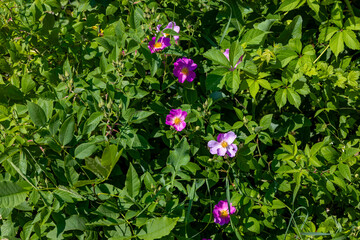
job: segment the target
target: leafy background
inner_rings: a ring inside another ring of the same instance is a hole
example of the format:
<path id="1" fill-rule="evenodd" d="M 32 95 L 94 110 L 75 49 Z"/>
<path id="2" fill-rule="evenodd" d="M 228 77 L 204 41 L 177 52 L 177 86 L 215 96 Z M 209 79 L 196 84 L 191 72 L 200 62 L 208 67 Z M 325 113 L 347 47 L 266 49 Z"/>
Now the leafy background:
<path id="1" fill-rule="evenodd" d="M 317 0 L 229 0 L 219 1 L 199 0 L 183 1 L 157 0 L 132 1 L 60 0 L 1 0 L 0 5 L 0 157 L 1 169 L 0 191 L 1 237 L 11 239 L 269 239 L 358 239 L 360 235 L 359 208 L 359 161 L 359 55 L 360 5 L 357 1 Z M 152 55 L 147 46 L 158 24 L 166 25 L 173 20 L 181 27 L 180 42 Z M 237 134 L 238 153 L 233 159 L 211 156 L 206 143 L 216 138 L 219 133 L 233 131 Z M 188 57 L 198 64 L 195 82 L 179 84 L 173 73 L 173 64 L 179 57 Z M 212 210 L 217 201 L 229 199 L 237 209 L 228 225 L 220 226 L 213 222 Z M 187 111 L 187 127 L 180 133 L 164 124 L 169 110 L 177 108 Z M 234 72 L 229 70 L 243 54 L 243 60 Z M 230 62 L 221 53 L 230 47 Z"/>

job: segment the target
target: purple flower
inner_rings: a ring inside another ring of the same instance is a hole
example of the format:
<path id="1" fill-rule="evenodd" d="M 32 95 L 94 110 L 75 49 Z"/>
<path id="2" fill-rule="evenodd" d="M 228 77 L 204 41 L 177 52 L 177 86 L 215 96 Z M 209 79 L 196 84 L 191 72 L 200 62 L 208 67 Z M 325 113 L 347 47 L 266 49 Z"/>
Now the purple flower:
<path id="1" fill-rule="evenodd" d="M 243 54 L 239 59 L 237 63 L 236 62 L 235 66 L 230 68 L 231 71 L 234 71 L 237 67 L 240 62 L 242 62 L 243 56 Z M 229 56 L 229 49 L 226 49 L 223 54 L 224 54 L 226 58 L 230 61 Z"/>
<path id="2" fill-rule="evenodd" d="M 232 203 L 230 203 L 230 214 L 229 213 L 228 204 L 227 200 L 220 200 L 217 205 L 215 205 L 213 212 L 214 218 L 214 222 L 219 224 L 222 225 L 226 224 L 230 222 L 230 215 L 233 214 L 236 212 L 236 208 L 232 206 Z"/>
<path id="3" fill-rule="evenodd" d="M 182 131 L 185 127 L 186 125 L 185 121 L 184 121 L 187 115 L 187 112 L 180 109 L 172 109 L 168 115 L 166 116 L 166 120 L 165 124 L 172 126 L 178 131 Z"/>
<path id="4" fill-rule="evenodd" d="M 174 68 L 173 73 L 178 79 L 180 83 L 184 83 L 185 80 L 189 81 L 187 82 L 192 82 L 196 76 L 195 72 L 193 71 L 197 68 L 197 64 L 194 63 L 193 60 L 189 59 L 184 57 L 177 60 L 174 64 Z"/>
<path id="5" fill-rule="evenodd" d="M 169 22 L 167 26 L 163 29 L 171 29 L 178 33 L 180 32 L 180 27 L 176 25 L 176 23 L 172 21 L 170 22 Z M 160 29 L 162 25 L 160 24 L 161 25 L 157 25 L 156 29 L 158 33 L 159 32 L 161 31 Z M 180 36 L 173 36 L 175 41 L 178 41 L 179 37 Z M 163 33 L 164 37 L 168 37 L 169 35 L 170 34 Z"/>
<path id="6" fill-rule="evenodd" d="M 170 38 L 160 37 L 156 43 L 155 40 L 156 42 L 156 37 L 154 37 L 153 36 L 152 41 L 149 42 L 148 46 L 151 52 L 152 53 L 163 50 L 166 47 L 170 46 Z"/>
<path id="7" fill-rule="evenodd" d="M 210 149 L 210 153 L 212 154 L 216 154 L 220 156 L 225 156 L 226 153 L 229 157 L 234 157 L 238 149 L 236 145 L 234 144 L 233 143 L 237 136 L 236 136 L 234 132 L 230 131 L 230 132 L 224 134 L 222 133 L 218 135 L 217 140 L 217 141 L 212 140 L 208 142 L 208 146 Z"/>

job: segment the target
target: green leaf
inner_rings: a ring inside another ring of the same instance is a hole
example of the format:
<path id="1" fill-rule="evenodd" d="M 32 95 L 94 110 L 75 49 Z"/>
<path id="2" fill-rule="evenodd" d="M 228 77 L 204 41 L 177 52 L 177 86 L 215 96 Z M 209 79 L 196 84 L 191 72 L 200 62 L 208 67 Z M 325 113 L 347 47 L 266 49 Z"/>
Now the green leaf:
<path id="1" fill-rule="evenodd" d="M 247 79 L 248 87 L 249 85 L 249 90 L 251 95 L 254 99 L 256 98 L 256 94 L 257 94 L 260 88 L 258 83 L 256 83 L 258 82 L 252 79 Z"/>
<path id="2" fill-rule="evenodd" d="M 285 0 L 280 6 L 278 10 L 277 11 L 277 12 L 281 11 L 285 12 L 293 10 L 297 8 L 298 8 L 306 2 L 303 0 Z"/>
<path id="3" fill-rule="evenodd" d="M 244 51 L 242 47 L 238 41 L 236 41 L 232 43 L 229 51 L 229 56 L 230 64 L 231 66 L 235 66 L 241 57 L 244 53 Z"/>
<path id="4" fill-rule="evenodd" d="M 335 55 L 336 57 L 340 54 L 339 53 L 343 52 L 344 48 L 343 32 L 342 31 L 338 31 L 331 39 L 330 42 L 330 48 Z"/>
<path id="5" fill-rule="evenodd" d="M 61 185 L 53 192 L 58 198 L 60 198 L 62 201 L 70 203 L 74 203 L 78 201 L 83 201 L 84 199 L 84 197 L 78 193 L 73 190 Z"/>
<path id="6" fill-rule="evenodd" d="M 293 50 L 283 49 L 285 50 L 280 50 L 278 54 L 277 53 L 277 57 L 281 64 L 281 67 L 284 67 L 291 61 L 298 58 L 298 54 L 294 51 Z"/>
<path id="7" fill-rule="evenodd" d="M 343 39 L 347 47 L 352 48 L 350 49 L 356 50 L 360 49 L 360 44 L 356 37 L 355 33 L 351 30 L 343 30 Z"/>
<path id="8" fill-rule="evenodd" d="M 356 31 L 360 30 L 360 18 L 358 17 L 353 16 L 353 17 L 348 18 L 345 23 L 344 26 L 346 29 L 351 30 L 358 30 Z"/>
<path id="9" fill-rule="evenodd" d="M 294 105 L 296 108 L 300 108 L 299 107 L 301 103 L 301 98 L 299 94 L 294 90 L 291 88 L 287 88 L 287 98 L 290 104 Z"/>
<path id="10" fill-rule="evenodd" d="M 341 163 L 337 165 L 339 166 L 338 167 L 341 175 L 349 181 L 351 182 L 351 173 L 350 168 L 347 164 Z"/>
<path id="11" fill-rule="evenodd" d="M 272 90 L 270 83 L 266 80 L 262 79 L 258 79 L 257 81 L 260 85 L 262 87 L 268 90 Z"/>
<path id="12" fill-rule="evenodd" d="M 158 217 L 160 218 L 155 218 L 149 219 L 146 223 L 146 230 L 142 229 L 140 233 L 136 236 L 141 239 L 148 240 L 158 239 L 163 237 L 169 235 L 171 231 L 175 226 L 179 218 L 178 218 Z"/>
<path id="13" fill-rule="evenodd" d="M 260 126 L 261 126 L 263 130 L 267 129 L 271 126 L 271 122 L 272 120 L 273 114 L 269 114 L 264 116 L 263 116 L 260 121 Z"/>
<path id="14" fill-rule="evenodd" d="M 239 88 L 240 84 L 240 76 L 238 72 L 239 71 L 234 70 L 234 71 L 229 72 L 225 74 L 226 89 L 233 94 L 235 94 Z"/>
<path id="15" fill-rule="evenodd" d="M 64 146 L 69 143 L 72 139 L 74 135 L 75 125 L 75 121 L 73 116 L 72 116 L 65 120 L 60 129 L 59 137 L 59 141 L 62 146 Z"/>
<path id="16" fill-rule="evenodd" d="M 229 69 L 230 69 L 231 66 L 229 61 L 221 51 L 213 48 L 203 54 L 203 56 L 214 62 L 219 64 Z"/>
<path id="17" fill-rule="evenodd" d="M 241 40 L 241 44 L 247 43 L 245 44 L 249 45 L 258 45 L 263 43 L 268 32 L 265 32 L 261 30 L 257 29 L 251 29 L 247 32 L 246 32 Z"/>
<path id="18" fill-rule="evenodd" d="M 84 159 L 90 156 L 97 150 L 97 146 L 93 143 L 83 143 L 76 147 L 75 152 L 75 157 L 80 159 Z"/>
<path id="19" fill-rule="evenodd" d="M 44 110 L 38 105 L 32 102 L 28 102 L 27 106 L 30 116 L 31 120 L 33 121 L 36 126 L 41 127 L 45 125 L 46 123 L 46 116 Z"/>
<path id="20" fill-rule="evenodd" d="M 21 89 L 24 94 L 26 94 L 34 88 L 36 84 L 35 83 L 32 79 L 30 74 L 26 73 L 25 73 L 22 78 L 21 83 Z"/>
<path id="21" fill-rule="evenodd" d="M 302 35 L 302 26 L 303 20 L 301 16 L 302 15 L 296 15 L 298 16 L 294 17 L 290 24 L 287 26 L 286 27 L 284 31 L 280 34 L 279 39 L 278 37 L 280 43 L 286 44 L 291 38 L 296 39 L 301 39 Z"/>
<path id="22" fill-rule="evenodd" d="M 258 220 L 252 217 L 248 217 L 246 220 L 244 227 L 249 231 L 259 234 L 261 229 L 260 226 L 260 224 Z"/>
<path id="23" fill-rule="evenodd" d="M 279 108 L 281 108 L 286 104 L 287 100 L 287 93 L 286 89 L 280 89 L 276 92 L 275 96 L 275 100 Z"/>
<path id="24" fill-rule="evenodd" d="M 101 163 L 108 171 L 107 177 L 109 176 L 112 170 L 116 164 L 120 157 L 123 151 L 123 149 L 121 149 L 118 153 L 117 148 L 118 150 L 117 146 L 113 145 L 111 145 L 105 148 L 103 154 L 102 153 Z"/>
<path id="25" fill-rule="evenodd" d="M 103 118 L 103 113 L 101 112 L 94 112 L 85 123 L 83 131 L 83 135 L 85 135 L 91 133 L 97 126 L 101 121 Z"/>
<path id="26" fill-rule="evenodd" d="M 130 164 L 126 177 L 125 183 L 125 187 L 130 197 L 134 198 L 135 197 L 139 194 L 141 185 L 140 186 L 140 181 L 137 173 L 135 169 L 131 163 Z"/>
<path id="27" fill-rule="evenodd" d="M 0 183 L 0 207 L 3 208 L 12 208 L 24 202 L 27 196 L 26 190 L 25 190 L 16 183 L 7 181 L 3 181 L 1 182 Z"/>
<path id="28" fill-rule="evenodd" d="M 179 143 L 175 146 L 174 150 L 171 151 L 168 158 L 168 163 L 172 165 L 175 169 L 175 171 L 177 171 L 181 168 L 179 167 L 186 165 L 190 160 L 190 147 L 187 141 L 186 137 L 183 137 Z"/>

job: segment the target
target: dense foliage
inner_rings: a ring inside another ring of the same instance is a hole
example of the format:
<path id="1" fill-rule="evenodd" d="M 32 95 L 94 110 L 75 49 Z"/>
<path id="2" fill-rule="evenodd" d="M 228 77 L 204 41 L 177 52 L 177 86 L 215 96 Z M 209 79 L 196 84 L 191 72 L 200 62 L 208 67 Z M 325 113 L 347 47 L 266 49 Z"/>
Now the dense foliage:
<path id="1" fill-rule="evenodd" d="M 139 0 L 0 0 L 0 195 L 0 237 L 10 239 L 288 239 L 360 239 L 360 164 L 359 160 L 360 120 L 359 62 L 360 4 L 354 0 L 218 0 Z M 212 153 L 219 133 L 236 133 L 235 142 L 221 143 L 224 148 L 232 144 L 235 156 Z M 165 36 L 170 39 L 170 46 L 154 51 L 154 44 Z M 230 223 L 220 218 L 231 202 L 232 208 Z M 172 115 L 167 118 L 171 110 L 183 115 L 171 126 Z M 164 29 L 171 21 L 181 28 L 178 34 L 174 29 Z M 179 79 L 189 71 L 196 74 L 196 78 Z M 196 64 L 197 68 L 182 68 L 187 64 Z M 187 125 L 180 128 L 173 127 L 182 121 Z M 228 49 L 228 58 L 223 54 Z"/>

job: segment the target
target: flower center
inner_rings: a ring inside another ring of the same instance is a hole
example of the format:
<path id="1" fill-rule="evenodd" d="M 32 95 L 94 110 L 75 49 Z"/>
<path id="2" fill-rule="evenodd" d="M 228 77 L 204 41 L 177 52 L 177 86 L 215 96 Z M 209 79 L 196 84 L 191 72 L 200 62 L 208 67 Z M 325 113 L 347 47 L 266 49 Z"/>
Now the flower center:
<path id="1" fill-rule="evenodd" d="M 175 116 L 174 123 L 175 125 L 179 125 L 181 122 L 180 118 L 176 117 Z"/>
<path id="2" fill-rule="evenodd" d="M 166 33 L 165 32 L 165 37 L 168 37 L 170 35 Z"/>
<path id="3" fill-rule="evenodd" d="M 184 67 L 183 69 L 182 67 L 181 73 L 185 74 L 183 75 L 188 75 L 189 71 L 190 70 L 186 67 Z"/>
<path id="4" fill-rule="evenodd" d="M 222 141 L 221 144 L 222 147 L 225 148 L 229 145 L 228 144 L 226 141 Z"/>
<path id="5" fill-rule="evenodd" d="M 162 43 L 161 42 L 157 42 L 154 44 L 154 48 L 161 48 L 162 47 Z"/>
<path id="6" fill-rule="evenodd" d="M 221 218 L 225 218 L 229 216 L 228 211 L 229 210 L 220 210 L 220 216 Z"/>

